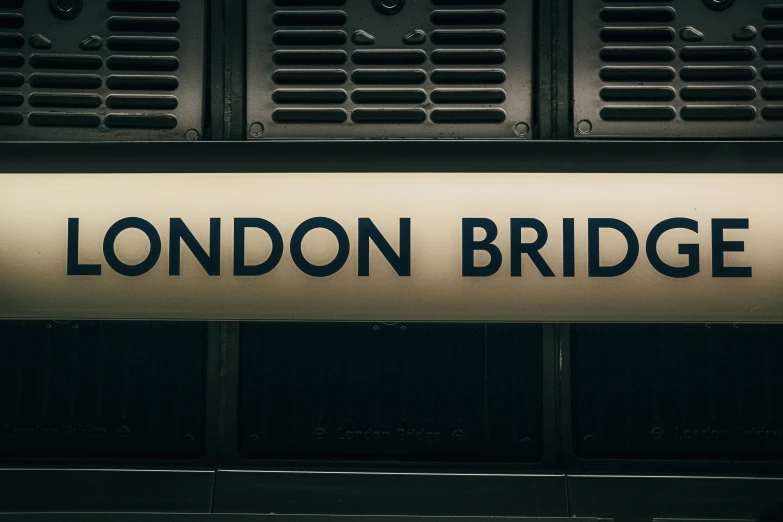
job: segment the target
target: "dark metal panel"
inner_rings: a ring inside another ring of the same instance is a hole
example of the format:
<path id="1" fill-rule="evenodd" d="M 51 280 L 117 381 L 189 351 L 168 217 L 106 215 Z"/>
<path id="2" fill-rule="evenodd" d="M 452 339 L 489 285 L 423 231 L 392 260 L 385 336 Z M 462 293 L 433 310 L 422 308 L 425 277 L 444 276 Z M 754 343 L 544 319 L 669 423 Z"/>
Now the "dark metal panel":
<path id="1" fill-rule="evenodd" d="M 618 521 L 650 521 L 655 518 L 719 519 L 754 519 L 765 509 L 778 503 L 783 496 L 783 479 L 729 478 L 714 477 L 568 476 L 569 499 L 573 516 L 610 517 Z"/>
<path id="2" fill-rule="evenodd" d="M 573 64 L 574 113 L 572 131 L 575 137 L 693 138 L 783 138 L 783 116 L 780 91 L 782 76 L 779 24 L 764 10 L 773 0 L 722 1 L 713 0 L 664 3 L 657 1 L 611 2 L 604 0 L 573 0 L 574 21 Z"/>
<path id="3" fill-rule="evenodd" d="M 430 474 L 294 472 L 262 472 L 218 471 L 215 494 L 214 513 L 251 513 L 348 515 L 499 516 L 563 517 L 568 515 L 564 476 L 552 475 L 460 475 Z"/>
<path id="4" fill-rule="evenodd" d="M 49 173 L 176 172 L 180 173 L 287 172 L 491 172 L 659 173 L 663 172 L 692 173 L 770 173 L 783 172 L 780 156 L 780 144 L 775 142 L 566 142 L 461 140 L 407 141 L 357 141 L 309 142 L 261 140 L 256 142 L 146 143 L 0 144 L 0 173 Z"/>
<path id="5" fill-rule="evenodd" d="M 203 454 L 205 347 L 202 323 L 102 322 L 78 321 L 0 322 L 0 456 L 6 459 L 33 458 L 118 458 L 122 457 L 169 458 L 197 458 Z"/>
<path id="6" fill-rule="evenodd" d="M 275 3 L 270 0 L 247 1 L 247 138 L 262 138 L 531 138 L 535 19 L 532 0 L 470 5 L 460 1 L 435 3 L 427 1 L 393 2 L 402 9 L 383 9 L 383 3 L 360 0 L 348 0 L 330 4 L 316 2 Z"/>
<path id="7" fill-rule="evenodd" d="M 693 465 L 693 459 L 742 459 L 768 462 L 783 459 L 783 407 L 778 399 L 783 395 L 783 330 L 780 326 L 730 325 L 576 325 L 572 331 L 571 362 L 574 437 L 577 454 L 584 458 L 653 458 L 686 459 Z"/>
<path id="8" fill-rule="evenodd" d="M 19 102 L 0 102 L 0 141 L 36 140 L 63 141 L 86 140 L 197 140 L 202 137 L 205 96 L 206 0 L 186 0 L 162 4 L 97 0 L 73 2 L 78 8 L 55 8 L 60 4 L 46 0 L 28 0 L 15 9 L 12 3 L 2 8 L 2 17 L 19 16 L 21 26 L 10 29 L 0 28 L 0 32 L 20 40 L 12 49 L 0 49 L 0 57 L 12 57 L 0 62 L 0 100 L 18 98 Z"/>
<path id="9" fill-rule="evenodd" d="M 542 451 L 542 339 L 540 325 L 415 324 L 242 323 L 241 330 L 239 421 L 240 450 L 245 457 L 338 459 L 345 458 L 372 459 L 540 461 Z"/>
<path id="10" fill-rule="evenodd" d="M 209 513 L 215 473 L 206 471 L 147 471 L 125 470 L 0 470 L 0 512 L 53 512 L 60 511 L 83 512 L 160 512 L 183 513 Z"/>

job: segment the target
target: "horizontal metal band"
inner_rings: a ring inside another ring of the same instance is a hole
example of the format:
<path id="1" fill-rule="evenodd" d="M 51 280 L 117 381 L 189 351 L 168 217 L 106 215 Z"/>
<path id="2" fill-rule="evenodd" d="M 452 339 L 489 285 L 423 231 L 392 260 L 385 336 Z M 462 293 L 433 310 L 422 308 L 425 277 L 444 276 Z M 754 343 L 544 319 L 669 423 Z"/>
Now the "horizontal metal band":
<path id="1" fill-rule="evenodd" d="M 149 173 L 336 172 L 496 172 L 649 173 L 669 172 L 676 173 L 760 173 L 783 172 L 780 160 L 780 142 L 720 141 L 578 141 L 565 142 L 520 140 L 495 141 L 481 140 L 326 140 L 317 141 L 297 140 L 278 141 L 265 139 L 251 142 L 210 142 L 0 143 L 0 173 Z"/>

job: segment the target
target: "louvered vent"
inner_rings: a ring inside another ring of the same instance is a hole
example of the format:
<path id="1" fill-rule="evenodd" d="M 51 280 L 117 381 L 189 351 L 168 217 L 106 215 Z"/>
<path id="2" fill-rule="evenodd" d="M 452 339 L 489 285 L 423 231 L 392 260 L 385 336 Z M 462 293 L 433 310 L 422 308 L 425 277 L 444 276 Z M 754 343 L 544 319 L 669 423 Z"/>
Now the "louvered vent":
<path id="1" fill-rule="evenodd" d="M 697 0 L 678 2 L 671 0 L 580 0 L 574 2 L 574 134 L 579 137 L 612 137 L 689 138 L 707 137 L 752 138 L 783 137 L 783 4 L 770 4 L 768 0 L 717 1 Z"/>
<path id="2" fill-rule="evenodd" d="M 197 139 L 202 131 L 204 32 L 204 0 L 84 0 L 80 11 L 77 2 L 62 1 L 64 12 L 51 7 L 49 0 L 0 0 L 0 140 L 160 140 Z"/>
<path id="3" fill-rule="evenodd" d="M 532 86 L 532 1 L 526 0 L 417 0 L 408 2 L 360 0 L 248 0 L 248 138 L 505 138 L 530 137 Z"/>

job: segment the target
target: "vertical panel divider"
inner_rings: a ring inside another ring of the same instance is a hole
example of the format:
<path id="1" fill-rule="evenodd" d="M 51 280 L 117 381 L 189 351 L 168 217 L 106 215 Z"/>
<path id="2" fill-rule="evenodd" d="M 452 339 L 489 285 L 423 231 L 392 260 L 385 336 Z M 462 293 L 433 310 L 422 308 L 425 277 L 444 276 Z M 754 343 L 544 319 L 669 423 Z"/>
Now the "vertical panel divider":
<path id="1" fill-rule="evenodd" d="M 545 323 L 542 327 L 542 381 L 543 391 L 542 398 L 543 404 L 542 463 L 547 469 L 558 470 L 559 466 L 559 457 L 558 459 L 560 437 L 558 401 L 559 385 L 559 370 L 558 366 L 559 356 L 559 330 L 557 325 Z"/>
<path id="2" fill-rule="evenodd" d="M 219 430 L 220 434 L 220 452 L 219 467 L 235 464 L 238 460 L 238 410 L 239 388 L 239 340 L 240 324 L 236 322 L 222 322 L 220 330 L 220 371 L 219 375 L 221 384 L 219 400 L 220 404 Z"/>
<path id="3" fill-rule="evenodd" d="M 205 464 L 211 467 L 216 466 L 219 453 L 219 444 L 220 440 L 219 421 L 221 413 L 220 392 L 222 383 L 220 378 L 221 368 L 221 322 L 208 322 L 207 327 L 207 362 L 205 372 L 206 383 L 205 388 L 205 449 L 204 454 Z"/>
<path id="4" fill-rule="evenodd" d="M 534 7 L 537 20 L 535 26 L 537 30 L 533 43 L 534 47 L 534 73 L 536 77 L 533 101 L 533 113 L 536 119 L 534 127 L 536 131 L 535 138 L 541 140 L 551 140 L 555 138 L 556 127 L 554 90 L 557 84 L 556 78 L 555 57 L 557 49 L 553 46 L 556 42 L 554 30 L 556 26 L 553 16 L 553 2 L 549 0 L 537 0 Z"/>
<path id="5" fill-rule="evenodd" d="M 225 0 L 224 6 L 226 35 L 224 42 L 225 74 L 224 78 L 225 100 L 223 114 L 225 128 L 224 135 L 226 139 L 234 141 L 243 141 L 246 136 L 246 84 L 245 77 L 246 65 L 245 61 L 246 53 L 246 0 Z"/>
<path id="6" fill-rule="evenodd" d="M 553 51 L 552 55 L 554 74 L 553 96 L 555 101 L 552 105 L 552 111 L 556 129 L 553 135 L 553 139 L 560 140 L 573 140 L 573 124 L 572 65 L 573 59 L 572 36 L 572 2 L 580 0 L 551 0 L 552 8 L 553 40 Z"/>
<path id="7" fill-rule="evenodd" d="M 561 462 L 561 467 L 566 474 L 572 471 L 577 461 L 574 451 L 572 417 L 571 347 L 571 324 L 560 324 L 558 328 L 559 338 L 558 347 L 559 351 L 558 358 L 558 373 L 560 436 L 560 443 L 559 450 Z"/>
<path id="8" fill-rule="evenodd" d="M 207 19 L 209 34 L 208 44 L 205 49 L 206 58 L 209 64 L 208 74 L 209 88 L 209 95 L 206 100 L 209 118 L 205 122 L 211 132 L 205 138 L 211 141 L 221 141 L 226 138 L 224 114 L 224 107 L 226 96 L 225 84 L 227 59 L 226 55 L 224 15 L 224 0 L 210 0 L 207 5 L 208 15 Z"/>

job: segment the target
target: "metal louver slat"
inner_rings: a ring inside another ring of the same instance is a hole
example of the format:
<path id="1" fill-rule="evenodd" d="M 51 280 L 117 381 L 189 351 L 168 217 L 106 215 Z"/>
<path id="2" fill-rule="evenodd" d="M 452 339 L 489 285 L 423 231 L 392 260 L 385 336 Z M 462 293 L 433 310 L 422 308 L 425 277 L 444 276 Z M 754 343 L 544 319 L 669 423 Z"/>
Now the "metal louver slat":
<path id="1" fill-rule="evenodd" d="M 45 0 L 22 0 L 0 7 L 0 140 L 173 140 L 198 139 L 202 133 L 205 7 L 204 0 L 105 0 L 64 2 L 62 10 Z"/>
<path id="2" fill-rule="evenodd" d="M 751 0 L 740 2 L 648 0 L 634 1 L 604 0 L 573 1 L 574 17 L 573 59 L 574 133 L 575 137 L 692 138 L 767 138 L 783 136 L 783 105 L 779 89 L 783 85 L 782 4 L 770 4 L 769 0 Z"/>
<path id="3" fill-rule="evenodd" d="M 439 0 L 376 2 L 361 0 L 317 1 L 266 0 L 247 2 L 248 51 L 247 58 L 247 138 L 531 138 L 533 12 L 531 0 L 475 0 L 471 2 Z"/>

